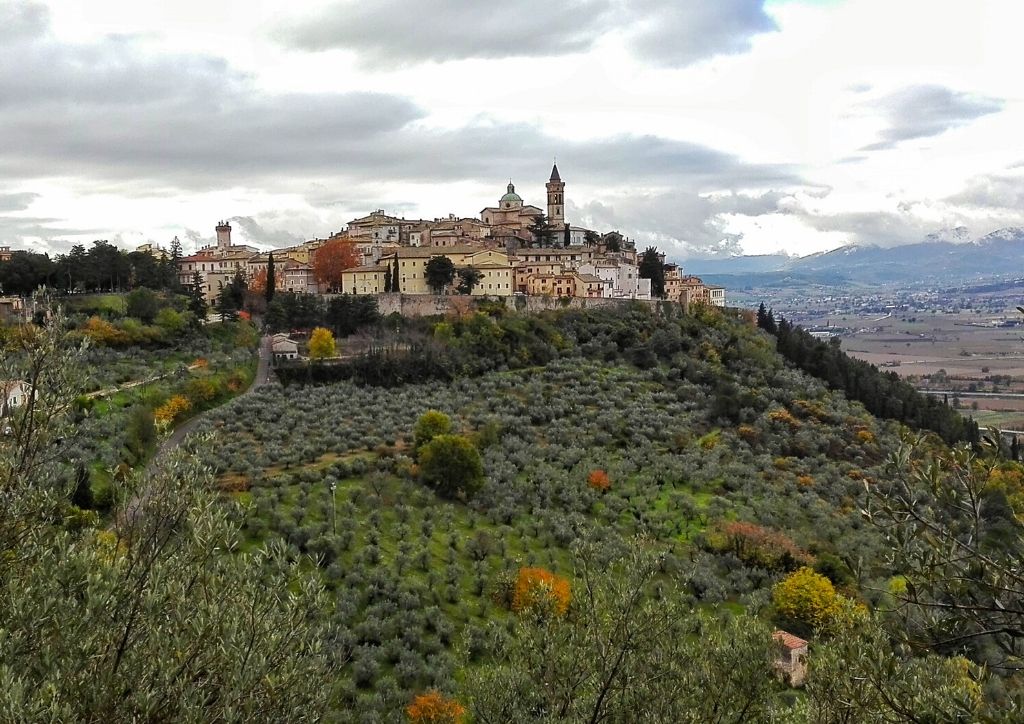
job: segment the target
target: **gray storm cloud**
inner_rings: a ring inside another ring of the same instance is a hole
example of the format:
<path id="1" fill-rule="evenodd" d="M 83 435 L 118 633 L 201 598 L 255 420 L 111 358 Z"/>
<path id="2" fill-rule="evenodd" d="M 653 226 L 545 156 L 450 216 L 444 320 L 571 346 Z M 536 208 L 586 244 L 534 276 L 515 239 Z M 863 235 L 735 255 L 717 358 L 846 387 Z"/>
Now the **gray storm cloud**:
<path id="1" fill-rule="evenodd" d="M 430 61 L 439 62 L 477 58 L 540 57 L 587 51 L 608 34 L 622 35 L 636 55 L 660 65 L 683 66 L 716 55 L 743 52 L 749 48 L 751 36 L 777 29 L 764 7 L 764 0 L 717 0 L 713 2 L 682 2 L 678 0 L 510 0 L 500 3 L 487 3 L 476 0 L 379 0 L 370 3 L 353 0 L 337 2 L 315 16 L 295 20 L 274 33 L 277 40 L 289 46 L 312 51 L 342 49 L 355 51 L 364 65 L 372 67 L 392 67 Z"/>

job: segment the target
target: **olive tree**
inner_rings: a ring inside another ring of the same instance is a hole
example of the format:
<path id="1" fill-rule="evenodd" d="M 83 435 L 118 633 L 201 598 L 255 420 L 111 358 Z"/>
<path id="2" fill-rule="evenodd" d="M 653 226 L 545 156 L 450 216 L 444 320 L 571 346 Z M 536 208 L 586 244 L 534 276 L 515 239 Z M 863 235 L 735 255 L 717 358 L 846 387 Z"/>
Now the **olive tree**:
<path id="1" fill-rule="evenodd" d="M 70 504 L 75 467 L 67 458 L 71 403 L 78 389 L 81 349 L 70 344 L 64 316 L 56 310 L 42 327 L 29 326 L 13 331 L 0 357 L 3 377 L 24 380 L 32 390 L 9 424 L 12 432 L 0 441 L 0 556 L 4 561 L 0 601 L 0 721 L 171 721 L 318 720 L 326 709 L 331 671 L 316 623 L 324 603 L 320 587 L 287 563 L 280 547 L 245 555 L 237 551 L 238 533 L 226 504 L 213 494 L 211 472 L 195 459 L 178 453 L 162 460 L 119 496 L 115 527 L 108 530 Z"/>

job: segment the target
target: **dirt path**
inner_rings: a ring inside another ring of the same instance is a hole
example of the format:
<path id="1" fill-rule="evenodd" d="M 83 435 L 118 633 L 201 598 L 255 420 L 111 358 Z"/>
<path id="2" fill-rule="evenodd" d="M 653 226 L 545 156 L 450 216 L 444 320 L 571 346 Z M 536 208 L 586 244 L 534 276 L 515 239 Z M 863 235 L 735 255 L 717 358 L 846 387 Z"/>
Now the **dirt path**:
<path id="1" fill-rule="evenodd" d="M 184 440 L 198 425 L 203 418 L 211 410 L 207 410 L 196 415 L 178 427 L 166 438 L 162 441 L 156 452 L 147 465 L 147 470 L 161 457 L 179 446 Z M 234 399 L 246 396 L 269 382 L 270 375 L 271 341 L 270 336 L 264 336 L 260 343 L 258 364 L 254 380 L 247 390 Z"/>
<path id="2" fill-rule="evenodd" d="M 212 410 L 207 410 L 196 415 L 178 427 L 167 437 L 160 444 L 152 457 L 147 464 L 145 470 L 140 478 L 141 487 L 136 491 L 132 498 L 125 506 L 124 515 L 130 519 L 134 517 L 144 505 L 146 492 L 145 487 L 148 477 L 147 473 L 164 457 L 181 445 L 186 438 L 198 425 L 207 413 Z M 267 384 L 270 380 L 271 337 L 265 335 L 260 342 L 258 363 L 256 373 L 252 383 L 247 390 L 234 399 L 242 397 Z M 118 525 L 116 520 L 113 525 Z"/>
<path id="3" fill-rule="evenodd" d="M 119 386 L 96 391 L 86 394 L 85 398 L 98 398 L 112 395 L 124 390 L 130 389 L 166 378 L 177 374 L 177 372 L 169 372 L 146 379 L 133 381 Z M 187 365 L 186 369 L 190 371 L 201 366 L 197 364 Z"/>

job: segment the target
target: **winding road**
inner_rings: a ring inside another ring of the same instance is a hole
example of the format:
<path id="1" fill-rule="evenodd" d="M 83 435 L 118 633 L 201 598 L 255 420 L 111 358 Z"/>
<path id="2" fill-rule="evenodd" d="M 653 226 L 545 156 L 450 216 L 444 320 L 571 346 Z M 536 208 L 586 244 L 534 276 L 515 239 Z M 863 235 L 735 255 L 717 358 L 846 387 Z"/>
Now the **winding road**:
<path id="1" fill-rule="evenodd" d="M 144 505 L 149 474 L 160 460 L 182 444 L 185 439 L 198 425 L 210 409 L 196 415 L 178 427 L 161 442 L 139 479 L 140 483 L 132 498 L 125 506 L 123 515 L 130 519 L 135 517 Z M 270 363 L 272 355 L 272 337 L 264 336 L 260 342 L 258 363 L 256 373 L 251 385 L 235 399 L 245 396 L 270 382 Z M 117 526 L 117 520 L 113 525 Z"/>
<path id="2" fill-rule="evenodd" d="M 180 445 L 184 440 L 195 428 L 209 410 L 196 415 L 175 429 L 167 438 L 163 440 L 147 466 L 147 470 L 157 462 L 157 460 Z M 259 358 L 256 373 L 253 381 L 250 387 L 233 400 L 247 395 L 270 381 L 271 336 L 264 336 L 261 340 L 259 351 Z"/>

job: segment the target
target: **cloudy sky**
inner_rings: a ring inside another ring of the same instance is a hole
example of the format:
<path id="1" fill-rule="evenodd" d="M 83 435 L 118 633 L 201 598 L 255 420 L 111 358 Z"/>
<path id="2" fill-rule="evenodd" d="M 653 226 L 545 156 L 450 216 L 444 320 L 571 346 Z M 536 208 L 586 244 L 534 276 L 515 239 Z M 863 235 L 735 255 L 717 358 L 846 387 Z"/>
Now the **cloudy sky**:
<path id="1" fill-rule="evenodd" d="M 206 243 L 218 219 L 231 218 L 238 238 L 270 248 L 329 234 L 376 207 L 408 217 L 473 216 L 500 196 L 510 177 L 528 203 L 543 205 L 543 183 L 556 156 L 566 188 L 568 218 L 578 225 L 621 232 L 682 259 L 744 253 L 810 253 L 849 243 L 905 244 L 942 229 L 965 226 L 975 237 L 1004 226 L 1024 225 L 1024 81 L 1019 54 L 1024 2 L 1009 0 L 464 0 L 175 0 L 0 0 L 0 244 L 55 252 L 102 237 L 129 248 L 148 241 Z"/>

